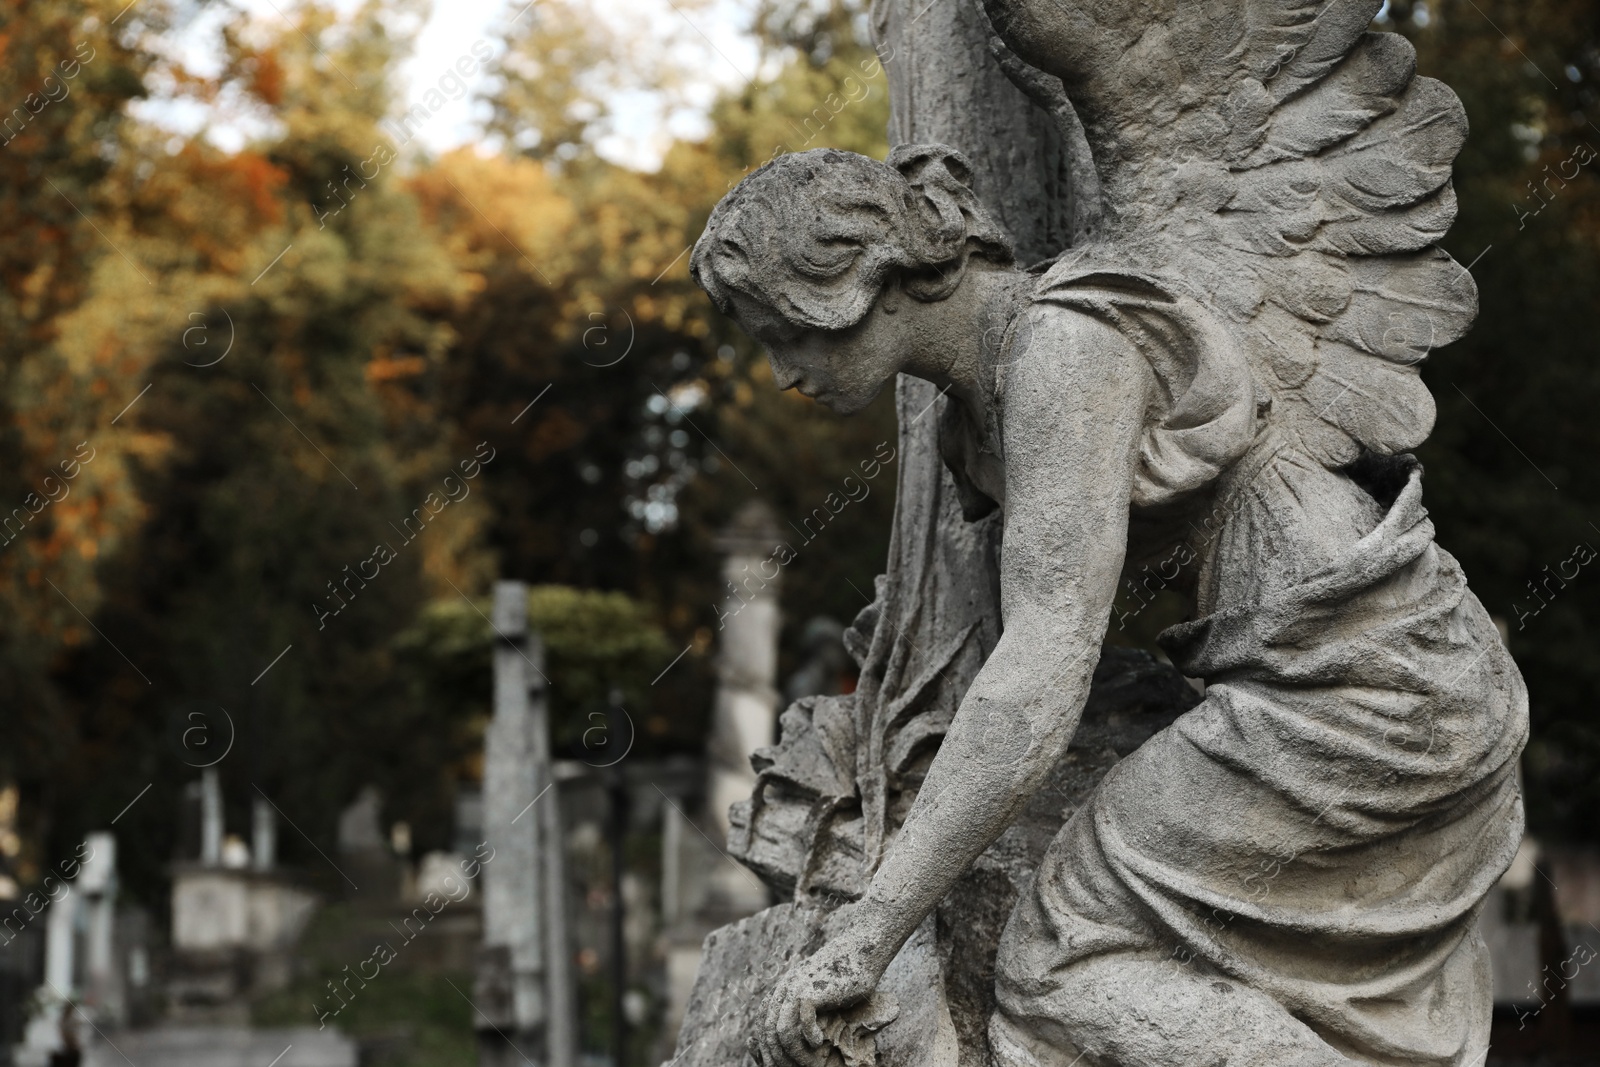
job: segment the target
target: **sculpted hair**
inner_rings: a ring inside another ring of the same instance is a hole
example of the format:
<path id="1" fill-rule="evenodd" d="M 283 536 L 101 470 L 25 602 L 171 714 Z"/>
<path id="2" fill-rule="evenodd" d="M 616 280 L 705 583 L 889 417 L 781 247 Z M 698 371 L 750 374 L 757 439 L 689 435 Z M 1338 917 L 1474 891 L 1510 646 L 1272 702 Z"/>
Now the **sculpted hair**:
<path id="1" fill-rule="evenodd" d="M 894 148 L 886 164 L 855 153 L 825 148 L 780 156 L 748 176 L 717 205 L 692 253 L 691 274 L 722 313 L 734 315 L 733 294 L 741 294 L 789 325 L 805 329 L 842 330 L 861 322 L 892 277 L 898 276 L 910 296 L 929 302 L 945 299 L 958 286 L 971 255 L 1008 265 L 1014 257 L 1009 241 L 971 192 L 969 165 L 956 150 L 940 145 L 916 145 Z"/>

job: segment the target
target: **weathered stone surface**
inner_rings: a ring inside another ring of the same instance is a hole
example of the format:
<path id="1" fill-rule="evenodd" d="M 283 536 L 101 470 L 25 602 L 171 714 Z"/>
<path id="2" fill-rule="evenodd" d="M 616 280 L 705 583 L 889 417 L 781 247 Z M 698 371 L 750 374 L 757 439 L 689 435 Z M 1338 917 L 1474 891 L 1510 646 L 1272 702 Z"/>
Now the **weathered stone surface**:
<path id="1" fill-rule="evenodd" d="M 916 131 L 919 98 L 965 145 L 899 143 L 885 164 L 826 149 L 778 159 L 744 181 L 714 212 L 691 262 L 708 295 L 767 347 L 776 381 L 849 414 L 898 379 L 904 456 L 889 572 L 846 641 L 863 668 L 859 692 L 789 708 L 778 745 L 757 755 L 757 792 L 733 819 L 735 852 L 801 903 L 835 907 L 822 927 L 787 931 L 803 962 L 737 977 L 758 948 L 741 940 L 702 977 L 764 1000 L 733 1019 L 692 1018 L 684 1039 L 739 1026 L 762 1064 L 1189 1065 L 1479 1064 L 1486 1050 L 1489 986 L 1476 913 L 1522 833 L 1514 764 L 1526 736 L 1526 692 L 1491 623 L 1427 520 L 1414 448 L 1432 428 L 1433 406 L 1416 364 L 1467 329 L 1477 309 L 1472 278 L 1435 245 L 1454 216 L 1449 167 L 1466 131 L 1460 105 L 1445 86 L 1417 77 L 1404 39 L 1366 32 L 1380 0 L 1115 0 L 987 0 L 979 7 L 877 5 L 876 26 L 898 62 L 895 132 Z M 1193 614 L 1161 637 L 1174 664 L 1206 682 L 1205 700 L 1169 722 L 1109 713 L 1090 685 L 1118 585 L 1132 576 L 1188 597 Z M 1005 147 L 978 130 L 1014 131 L 1003 76 L 1053 123 L 1052 167 L 1000 168 Z M 1017 249 L 1072 240 L 1072 249 L 1021 270 Z"/>
<path id="2" fill-rule="evenodd" d="M 1108 647 L 1103 651 L 1075 745 L 1018 818 L 950 892 L 933 921 L 897 960 L 903 985 L 913 975 L 932 997 L 897 996 L 902 1014 L 879 1034 L 881 1063 L 932 1064 L 922 1050 L 891 1054 L 889 1044 L 898 1034 L 927 1032 L 927 1018 L 946 1019 L 958 1058 L 951 1067 L 985 1067 L 987 1020 L 994 1007 L 993 970 L 999 936 L 1020 890 L 1066 818 L 1080 805 L 1107 769 L 1200 700 L 1176 670 L 1135 649 Z M 819 859 L 803 903 L 785 903 L 717 931 L 708 938 L 673 1062 L 674 1067 L 711 1067 L 742 1063 L 748 1039 L 758 1024 L 762 1001 L 779 978 L 823 943 L 833 909 L 861 894 L 860 812 L 838 811 L 818 838 L 802 832 L 812 802 L 804 790 L 763 779 L 760 840 L 735 836 L 733 852 L 781 892 L 792 893 L 806 857 L 803 845 L 809 841 Z M 792 765 L 824 758 L 807 724 L 819 701 L 803 701 L 790 709 L 781 745 L 757 754 L 752 761 L 765 777 L 782 758 Z M 735 826 L 748 834 L 750 804 L 737 806 Z"/>

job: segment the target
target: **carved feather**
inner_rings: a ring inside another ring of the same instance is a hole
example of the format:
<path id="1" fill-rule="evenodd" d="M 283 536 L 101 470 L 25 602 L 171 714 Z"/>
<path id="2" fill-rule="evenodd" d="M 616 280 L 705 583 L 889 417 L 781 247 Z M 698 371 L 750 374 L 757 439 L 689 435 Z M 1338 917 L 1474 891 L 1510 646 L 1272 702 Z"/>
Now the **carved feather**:
<path id="1" fill-rule="evenodd" d="M 1274 99 L 1281 104 L 1316 84 L 1344 60 L 1381 8 L 1383 0 L 1328 0 L 1320 9 L 1302 43 L 1286 58 L 1279 54 L 1275 71 L 1267 80 Z M 1281 0 L 1258 0 L 1261 6 L 1286 8 L 1297 14 L 1302 5 Z"/>
<path id="2" fill-rule="evenodd" d="M 1358 258 L 1350 260 L 1354 282 L 1347 307 L 1319 331 L 1322 337 L 1336 340 L 1368 354 L 1401 364 L 1419 364 L 1431 351 L 1460 338 L 1470 326 L 1477 309 L 1477 291 L 1470 275 L 1441 250 L 1432 249 L 1404 257 Z"/>
<path id="3" fill-rule="evenodd" d="M 1414 367 L 1405 367 L 1374 358 L 1338 342 L 1324 340 L 1317 343 L 1318 369 L 1304 388 L 1305 399 L 1312 405 L 1324 403 L 1317 417 L 1333 423 L 1367 448 L 1385 455 L 1403 452 L 1419 446 L 1431 431 L 1435 415 L 1433 398 Z"/>
<path id="4" fill-rule="evenodd" d="M 1365 34 L 1349 57 L 1313 92 L 1292 99 L 1273 110 L 1264 145 L 1241 164 L 1245 167 L 1254 167 L 1284 159 L 1298 159 L 1313 155 L 1364 130 L 1381 116 L 1395 110 L 1406 87 L 1415 73 L 1415 52 L 1409 42 L 1397 34 Z"/>
<path id="5" fill-rule="evenodd" d="M 1452 186 L 1447 185 L 1425 200 L 1401 210 L 1361 214 L 1331 221 L 1325 225 L 1319 235 L 1317 245 L 1320 249 L 1354 256 L 1365 255 L 1375 256 L 1418 251 L 1442 239 L 1455 219 L 1457 205 Z"/>

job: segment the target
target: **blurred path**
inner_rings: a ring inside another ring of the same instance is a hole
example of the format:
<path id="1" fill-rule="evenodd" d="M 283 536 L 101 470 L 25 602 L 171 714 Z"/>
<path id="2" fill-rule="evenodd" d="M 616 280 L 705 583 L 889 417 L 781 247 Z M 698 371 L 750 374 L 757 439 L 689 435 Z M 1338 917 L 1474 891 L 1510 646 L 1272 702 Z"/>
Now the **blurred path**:
<path id="1" fill-rule="evenodd" d="M 97 1038 L 85 1054 L 83 1067 L 181 1067 L 357 1067 L 358 1057 L 356 1042 L 330 1029 L 321 1031 L 311 1027 L 297 1028 L 259 1029 L 216 1027 L 165 1027 L 152 1030 L 114 1034 L 109 1041 Z"/>

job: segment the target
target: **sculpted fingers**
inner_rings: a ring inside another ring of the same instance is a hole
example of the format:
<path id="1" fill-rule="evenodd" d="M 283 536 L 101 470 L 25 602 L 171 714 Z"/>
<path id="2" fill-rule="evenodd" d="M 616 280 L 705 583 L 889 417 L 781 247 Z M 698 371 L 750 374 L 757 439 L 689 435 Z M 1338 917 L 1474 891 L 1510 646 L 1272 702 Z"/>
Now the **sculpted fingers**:
<path id="1" fill-rule="evenodd" d="M 775 1035 L 782 1049 L 792 1062 L 800 1067 L 823 1067 L 826 1049 L 818 1049 L 808 1042 L 800 1024 L 803 1017 L 808 1011 L 814 1023 L 815 1009 L 809 998 L 802 994 L 786 998 Z"/>
<path id="2" fill-rule="evenodd" d="M 802 1000 L 799 1005 L 799 1029 L 805 1040 L 812 1048 L 822 1049 L 825 1042 L 825 1036 L 818 1020 L 815 1004 L 808 1000 Z"/>
<path id="3" fill-rule="evenodd" d="M 789 1058 L 777 1041 L 775 1031 L 765 1028 L 759 1038 L 761 1053 L 760 1059 L 764 1067 L 793 1067 Z"/>
<path id="4" fill-rule="evenodd" d="M 793 1067 L 793 1061 L 780 1042 L 779 1037 L 783 1005 L 787 1000 L 787 980 L 783 980 L 775 987 L 767 999 L 759 1032 L 757 1036 L 762 1053 L 761 1057 L 764 1067 Z"/>

